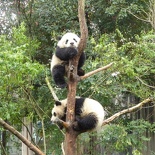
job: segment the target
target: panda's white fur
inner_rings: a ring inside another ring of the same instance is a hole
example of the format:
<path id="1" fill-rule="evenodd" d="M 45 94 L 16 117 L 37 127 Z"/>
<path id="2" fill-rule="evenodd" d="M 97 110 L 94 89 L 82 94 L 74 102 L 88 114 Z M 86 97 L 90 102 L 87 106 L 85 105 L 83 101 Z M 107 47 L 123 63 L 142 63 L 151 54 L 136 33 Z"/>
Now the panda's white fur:
<path id="1" fill-rule="evenodd" d="M 74 130 L 82 132 L 98 130 L 101 128 L 105 115 L 105 112 L 102 106 L 98 101 L 88 98 L 76 97 L 75 108 L 75 116 L 76 120 L 75 121 L 73 124 L 73 129 L 76 129 Z M 58 118 L 64 121 L 66 120 L 66 115 L 67 99 L 60 101 L 55 104 L 53 109 L 52 110 L 52 114 L 51 121 L 54 123 L 56 123 Z"/>
<path id="2" fill-rule="evenodd" d="M 58 87 L 63 88 L 67 86 L 64 76 L 65 76 L 68 70 L 69 60 L 76 56 L 78 51 L 77 50 L 80 40 L 80 39 L 76 34 L 72 33 L 67 33 L 58 41 L 57 45 L 56 52 L 53 56 L 51 62 L 51 70 L 53 78 L 55 82 Z M 79 60 L 78 67 L 78 75 L 80 76 L 84 75 L 84 71 L 80 68 L 83 66 L 85 59 L 85 55 L 83 51 L 82 53 Z"/>
<path id="3" fill-rule="evenodd" d="M 53 67 L 57 65 L 65 64 L 65 61 L 64 61 L 60 59 L 54 54 L 52 58 L 51 65 L 51 72 L 53 68 Z"/>

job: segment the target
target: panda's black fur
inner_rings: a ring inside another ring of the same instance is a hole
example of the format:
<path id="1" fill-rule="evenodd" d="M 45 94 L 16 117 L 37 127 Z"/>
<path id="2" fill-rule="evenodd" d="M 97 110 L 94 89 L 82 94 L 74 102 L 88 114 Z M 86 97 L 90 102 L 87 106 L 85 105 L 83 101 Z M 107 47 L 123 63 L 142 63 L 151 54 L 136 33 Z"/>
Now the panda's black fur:
<path id="1" fill-rule="evenodd" d="M 67 86 L 65 79 L 64 75 L 65 76 L 68 70 L 69 60 L 73 58 L 73 57 L 77 55 L 78 51 L 77 50 L 80 40 L 80 39 L 76 34 L 72 33 L 66 33 L 58 42 L 56 50 L 56 52 L 53 56 L 51 62 L 51 70 L 54 81 L 58 87 L 63 88 Z M 77 74 L 80 76 L 84 75 L 84 71 L 80 68 L 84 65 L 85 59 L 85 54 L 83 51 L 79 59 L 77 71 Z"/>
<path id="2" fill-rule="evenodd" d="M 98 102 L 92 99 L 88 98 L 76 97 L 75 104 L 75 121 L 73 122 L 73 126 L 72 126 L 75 131 L 84 132 L 88 131 L 92 131 L 100 129 L 102 125 L 103 119 L 104 121 L 105 112 L 101 104 Z M 57 118 L 62 119 L 60 120 L 66 121 L 66 115 L 67 99 L 60 101 L 56 101 L 56 102 L 53 109 L 52 110 L 52 114 L 51 121 L 54 123 L 56 123 Z M 59 126 L 62 130 L 62 127 L 59 123 L 60 126 Z"/>

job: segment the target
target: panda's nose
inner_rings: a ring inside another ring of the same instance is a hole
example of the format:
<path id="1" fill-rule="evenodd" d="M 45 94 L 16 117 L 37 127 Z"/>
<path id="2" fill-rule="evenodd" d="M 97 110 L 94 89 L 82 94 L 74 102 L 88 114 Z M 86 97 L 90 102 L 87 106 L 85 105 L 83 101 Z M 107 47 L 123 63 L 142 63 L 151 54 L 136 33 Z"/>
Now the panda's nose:
<path id="1" fill-rule="evenodd" d="M 74 42 L 69 43 L 73 46 L 74 44 Z"/>
<path id="2" fill-rule="evenodd" d="M 54 122 L 51 118 L 51 124 L 54 124 Z"/>

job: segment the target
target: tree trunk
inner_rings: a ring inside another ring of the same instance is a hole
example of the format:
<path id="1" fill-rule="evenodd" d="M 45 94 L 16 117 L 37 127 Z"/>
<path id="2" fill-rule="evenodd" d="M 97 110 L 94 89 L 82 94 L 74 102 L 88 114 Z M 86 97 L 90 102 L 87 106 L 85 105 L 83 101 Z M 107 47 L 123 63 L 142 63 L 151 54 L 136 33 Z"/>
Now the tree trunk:
<path id="1" fill-rule="evenodd" d="M 67 110 L 66 121 L 70 123 L 70 127 L 66 130 L 65 141 L 65 154 L 70 155 L 75 155 L 76 153 L 76 139 L 78 135 L 77 132 L 72 129 L 72 122 L 74 122 L 75 118 L 75 111 L 74 113 L 75 105 L 75 101 L 76 91 L 77 81 L 75 77 L 76 74 L 77 76 L 77 67 L 76 67 L 78 63 L 78 62 L 76 59 L 76 58 L 71 61 L 70 62 L 69 67 L 74 66 L 73 71 L 71 68 L 68 75 L 69 82 L 68 83 L 68 93 L 67 100 L 68 98 L 67 105 Z"/>
<path id="2" fill-rule="evenodd" d="M 65 141 L 64 145 L 65 151 L 65 155 L 76 155 L 77 150 L 76 143 L 76 139 L 79 133 L 73 130 L 72 127 L 72 122 L 74 122 L 75 118 L 75 101 L 77 82 L 78 82 L 77 77 L 77 69 L 78 63 L 80 56 L 86 45 L 87 35 L 88 37 L 88 31 L 85 18 L 85 0 L 79 0 L 78 3 L 78 15 L 79 19 L 80 27 L 81 34 L 80 41 L 78 49 L 78 54 L 74 59 L 69 62 L 70 70 L 69 68 L 68 79 L 68 93 L 67 100 L 68 98 L 67 104 L 67 108 L 66 121 L 70 123 L 70 127 L 67 129 L 66 130 Z"/>

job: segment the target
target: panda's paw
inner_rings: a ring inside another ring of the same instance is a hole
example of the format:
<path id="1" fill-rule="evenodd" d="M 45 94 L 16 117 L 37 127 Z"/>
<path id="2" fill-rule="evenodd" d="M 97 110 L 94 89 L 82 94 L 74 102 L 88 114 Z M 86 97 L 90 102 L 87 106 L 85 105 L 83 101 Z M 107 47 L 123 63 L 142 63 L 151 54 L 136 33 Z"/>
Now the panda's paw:
<path id="1" fill-rule="evenodd" d="M 63 128 L 63 127 L 62 123 L 57 123 L 58 126 L 61 131 Z"/>
<path id="2" fill-rule="evenodd" d="M 67 52 L 68 50 L 69 57 L 70 59 L 74 57 L 76 54 L 77 56 L 77 49 L 73 47 L 68 47 Z"/>
<path id="3" fill-rule="evenodd" d="M 79 69 L 77 74 L 80 76 L 84 76 L 85 75 L 85 71 L 83 69 Z"/>
<path id="4" fill-rule="evenodd" d="M 77 121 L 75 121 L 72 126 L 73 128 L 73 130 L 78 131 L 80 131 L 80 129 Z"/>

